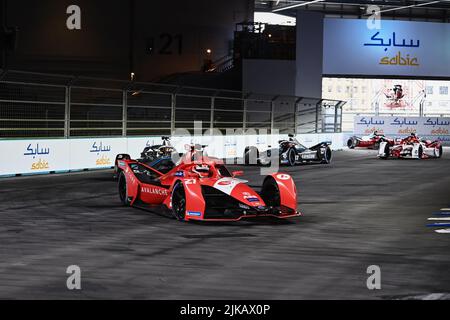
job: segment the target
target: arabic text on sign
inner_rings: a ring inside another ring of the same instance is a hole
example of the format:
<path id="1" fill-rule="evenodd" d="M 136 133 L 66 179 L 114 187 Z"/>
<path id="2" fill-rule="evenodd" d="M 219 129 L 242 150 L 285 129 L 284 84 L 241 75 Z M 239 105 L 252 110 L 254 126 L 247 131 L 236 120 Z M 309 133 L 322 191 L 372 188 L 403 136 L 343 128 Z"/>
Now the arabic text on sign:
<path id="1" fill-rule="evenodd" d="M 37 155 L 47 155 L 50 153 L 50 149 L 48 148 L 39 148 L 39 142 L 33 150 L 31 142 L 26 149 L 28 151 L 23 154 L 26 156 L 33 156 L 33 158 Z"/>
<path id="2" fill-rule="evenodd" d="M 396 34 L 394 31 L 392 34 L 392 39 L 390 38 L 388 39 L 389 41 L 385 43 L 383 38 L 379 37 L 377 39 L 377 37 L 380 33 L 381 32 L 376 32 L 371 38 L 372 41 L 376 41 L 373 43 L 364 43 L 364 46 L 376 46 L 385 47 L 385 51 L 388 49 L 386 48 L 391 46 L 396 47 L 406 47 L 410 48 L 419 47 L 420 45 L 420 40 L 417 40 L 416 44 L 413 43 L 415 42 L 411 39 L 409 44 L 406 43 L 406 39 L 403 39 L 401 43 L 397 43 L 396 40 Z"/>
<path id="3" fill-rule="evenodd" d="M 111 151 L 111 147 L 109 146 L 103 146 L 102 142 L 101 141 L 98 147 L 96 142 L 94 142 L 90 151 L 91 152 L 99 153 L 102 152 L 106 152 Z"/>

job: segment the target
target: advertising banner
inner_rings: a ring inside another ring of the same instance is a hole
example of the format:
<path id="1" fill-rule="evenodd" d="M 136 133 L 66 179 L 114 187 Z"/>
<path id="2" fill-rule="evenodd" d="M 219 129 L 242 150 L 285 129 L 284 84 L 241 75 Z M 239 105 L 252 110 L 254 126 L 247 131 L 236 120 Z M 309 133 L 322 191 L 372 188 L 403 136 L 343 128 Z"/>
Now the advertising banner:
<path id="1" fill-rule="evenodd" d="M 0 175 L 19 173 L 25 172 L 28 173 L 38 173 L 56 171 L 63 171 L 69 169 L 69 159 L 70 149 L 67 140 L 50 139 L 48 140 L 21 140 L 1 141 L 0 161 L 2 164 L 0 167 Z"/>
<path id="2" fill-rule="evenodd" d="M 440 140 L 447 144 L 450 142 L 450 118 L 434 117 L 387 117 L 377 116 L 354 116 L 354 134 L 359 135 L 368 135 L 376 131 L 377 131 L 388 136 L 401 137 L 414 133 L 420 137 L 435 140 Z"/>
<path id="3" fill-rule="evenodd" d="M 326 18 L 324 24 L 324 39 L 323 74 L 334 75 L 399 76 L 450 77 L 450 24 L 446 23 L 416 22 L 409 21 L 381 20 L 378 30 L 368 23 L 367 19 L 344 19 Z"/>
<path id="4" fill-rule="evenodd" d="M 72 139 L 68 140 L 70 145 L 70 169 L 101 168 L 108 168 L 114 166 L 115 156 L 119 153 L 127 153 L 127 143 L 126 138 L 93 138 L 91 139 Z"/>

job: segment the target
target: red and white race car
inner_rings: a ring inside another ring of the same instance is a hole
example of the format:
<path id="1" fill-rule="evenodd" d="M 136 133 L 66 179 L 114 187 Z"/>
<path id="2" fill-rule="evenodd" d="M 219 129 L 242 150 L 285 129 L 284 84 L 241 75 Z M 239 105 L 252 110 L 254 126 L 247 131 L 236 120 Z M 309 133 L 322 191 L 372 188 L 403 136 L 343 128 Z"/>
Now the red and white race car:
<path id="1" fill-rule="evenodd" d="M 347 146 L 349 149 L 353 149 L 356 147 L 361 148 L 365 148 L 378 149 L 380 145 L 380 143 L 384 141 L 391 145 L 395 144 L 394 143 L 394 140 L 386 137 L 382 134 L 378 134 L 376 130 L 375 132 L 374 132 L 370 135 L 361 137 L 353 136 L 349 138 L 347 142 Z"/>
<path id="2" fill-rule="evenodd" d="M 433 141 L 429 140 L 425 140 L 418 138 L 413 132 L 411 135 L 403 139 L 397 139 L 393 146 L 386 142 L 381 142 L 379 148 L 378 157 L 382 159 L 386 159 L 390 157 L 399 158 L 411 158 L 416 159 L 437 158 L 441 158 L 443 153 L 443 148 L 441 142 L 437 140 Z"/>
<path id="3" fill-rule="evenodd" d="M 297 192 L 295 184 L 291 176 L 284 173 L 274 173 L 265 177 L 261 191 L 257 192 L 247 185 L 247 181 L 235 177 L 242 175 L 242 171 L 229 172 L 220 159 L 209 157 L 203 154 L 203 147 L 189 146 L 190 150 L 170 169 L 164 173 L 149 165 L 135 160 L 117 160 L 120 171 L 118 182 L 118 186 L 120 198 L 125 206 L 145 204 L 168 210 L 179 220 L 235 221 L 244 218 L 267 216 L 286 218 L 301 215 L 297 210 Z M 169 158 L 160 161 L 173 161 Z"/>

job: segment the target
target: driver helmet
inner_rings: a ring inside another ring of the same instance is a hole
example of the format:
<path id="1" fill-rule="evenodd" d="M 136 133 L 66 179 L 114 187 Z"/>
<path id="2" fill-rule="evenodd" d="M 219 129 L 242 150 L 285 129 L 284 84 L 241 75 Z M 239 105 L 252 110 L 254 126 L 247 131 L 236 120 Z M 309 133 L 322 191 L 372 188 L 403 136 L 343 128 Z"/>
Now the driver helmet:
<path id="1" fill-rule="evenodd" d="M 202 177 L 208 177 L 210 172 L 210 168 L 209 165 L 202 164 L 200 165 L 195 165 L 195 167 L 193 169 L 194 172 L 198 174 Z"/>

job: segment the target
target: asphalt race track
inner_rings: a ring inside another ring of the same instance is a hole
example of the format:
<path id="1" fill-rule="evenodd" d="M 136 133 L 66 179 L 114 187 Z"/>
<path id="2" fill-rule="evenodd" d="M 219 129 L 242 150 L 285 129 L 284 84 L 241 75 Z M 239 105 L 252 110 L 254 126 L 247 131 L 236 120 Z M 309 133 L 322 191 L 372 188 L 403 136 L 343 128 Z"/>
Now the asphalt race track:
<path id="1" fill-rule="evenodd" d="M 438 234 L 426 225 L 433 212 L 450 205 L 450 149 L 446 148 L 443 159 L 417 160 L 377 160 L 373 150 L 355 150 L 336 152 L 332 165 L 311 165 L 282 169 L 295 177 L 299 191 L 299 207 L 305 215 L 285 222 L 271 219 L 230 223 L 183 223 L 153 212 L 121 206 L 111 171 L 101 171 L 0 179 L 0 298 L 41 299 L 101 298 L 126 299 L 373 299 L 399 298 L 450 292 L 450 234 Z M 77 264 L 82 270 L 81 291 L 69 291 L 66 287 L 66 267 Z M 366 285 L 368 265 L 378 265 L 381 269 L 381 290 L 368 290 Z M 245 167 L 246 175 L 252 185 L 260 185 L 262 180 L 257 167 Z"/>

